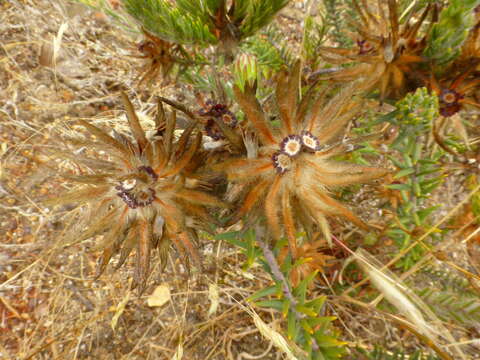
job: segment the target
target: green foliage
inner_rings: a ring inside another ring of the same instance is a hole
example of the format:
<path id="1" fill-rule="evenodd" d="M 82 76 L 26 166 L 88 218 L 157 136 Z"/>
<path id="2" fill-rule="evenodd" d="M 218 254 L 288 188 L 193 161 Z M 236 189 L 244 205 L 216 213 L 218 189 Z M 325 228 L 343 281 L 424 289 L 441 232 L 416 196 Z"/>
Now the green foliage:
<path id="1" fill-rule="evenodd" d="M 238 7 L 246 10 L 239 11 L 239 15 L 234 13 L 233 19 L 239 21 L 243 16 L 244 20 L 239 28 L 243 38 L 251 36 L 260 29 L 270 23 L 274 15 L 286 5 L 289 0 L 243 0 L 239 2 L 240 6 Z"/>
<path id="2" fill-rule="evenodd" d="M 175 5 L 169 0 L 123 0 L 126 11 L 138 21 L 140 25 L 159 37 L 174 43 L 205 46 L 215 44 L 224 41 L 237 43 L 255 33 L 270 22 L 277 12 L 287 4 L 289 0 L 246 0 L 236 1 L 234 6 L 227 10 L 227 0 L 210 0 L 206 1 L 188 0 L 176 0 Z"/>
<path id="3" fill-rule="evenodd" d="M 390 122 L 398 126 L 400 133 L 393 146 L 394 149 L 401 151 L 405 146 L 409 146 L 409 140 L 413 139 L 426 134 L 431 129 L 433 121 L 439 116 L 438 107 L 438 100 L 437 96 L 433 94 L 429 94 L 427 88 L 420 88 L 414 93 L 409 93 L 401 100 L 396 104 L 397 110 L 389 115 L 394 115 L 395 119 Z"/>
<path id="4" fill-rule="evenodd" d="M 477 296 L 473 296 L 457 292 L 445 291 L 439 290 L 441 289 L 429 287 L 419 292 L 419 296 L 431 307 L 432 311 L 444 321 L 453 321 L 470 326 L 480 323 L 480 300 Z"/>
<path id="5" fill-rule="evenodd" d="M 431 30 L 428 36 L 428 43 L 423 55 L 425 56 L 436 64 L 442 66 L 446 65 L 455 59 L 459 55 L 461 46 L 468 36 L 468 32 L 473 25 L 474 16 L 473 9 L 480 4 L 480 0 L 451 0 L 448 6 L 441 11 L 440 17 L 438 22 L 432 26 Z"/>
<path id="6" fill-rule="evenodd" d="M 422 269 L 422 273 L 427 277 L 424 281 L 432 281 L 436 286 L 440 287 L 440 291 L 443 291 L 455 293 L 460 293 L 464 295 L 475 296 L 476 294 L 472 290 L 471 286 L 469 282 L 466 278 L 460 276 L 456 273 L 449 271 L 445 271 L 437 268 L 431 267 L 426 267 Z"/>
<path id="7" fill-rule="evenodd" d="M 252 266 L 257 259 L 261 257 L 261 250 L 256 246 L 255 239 L 255 233 L 253 229 L 250 229 L 245 232 L 236 231 L 220 234 L 216 236 L 216 240 L 224 240 L 240 248 L 246 257 L 246 261 L 242 268 L 245 271 Z"/>
<path id="8" fill-rule="evenodd" d="M 233 67 L 233 72 L 235 80 L 235 84 L 243 91 L 246 84 L 247 86 L 253 87 L 257 81 L 258 75 L 258 64 L 257 60 L 253 55 L 243 54 L 239 57 L 238 57 Z"/>
<path id="9" fill-rule="evenodd" d="M 177 6 L 174 6 L 169 2 L 165 0 L 124 0 L 123 3 L 127 12 L 139 22 L 142 27 L 161 38 L 168 41 L 181 44 L 190 44 L 204 45 L 213 44 L 217 41 L 214 35 L 210 32 L 209 25 L 209 10 L 208 6 L 212 2 L 199 2 L 195 1 L 196 5 L 192 2 L 187 0 L 177 1 Z"/>
<path id="10" fill-rule="evenodd" d="M 274 309 L 282 313 L 283 317 L 286 318 L 286 333 L 289 340 L 293 341 L 308 353 L 308 359 L 318 360 L 323 359 L 338 359 L 345 351 L 344 347 L 345 343 L 338 340 L 338 333 L 331 328 L 331 322 L 336 318 L 329 316 L 321 316 L 326 298 L 324 295 L 311 300 L 307 298 L 307 293 L 308 285 L 318 273 L 314 272 L 300 282 L 298 286 L 291 289 L 294 301 L 285 295 L 284 284 L 276 279 L 274 286 L 261 290 L 254 294 L 249 298 L 256 306 Z M 268 265 L 264 264 L 269 272 Z M 297 259 L 297 263 L 303 261 Z"/>
<path id="11" fill-rule="evenodd" d="M 429 216 L 436 210 L 436 206 L 425 206 L 425 202 L 435 188 L 439 186 L 443 179 L 438 161 L 445 155 L 440 151 L 430 153 L 426 143 L 427 136 L 431 129 L 433 121 L 438 115 L 438 98 L 434 95 L 430 95 L 425 88 L 420 88 L 413 94 L 409 94 L 396 104 L 397 110 L 387 115 L 386 120 L 398 127 L 399 133 L 391 148 L 397 151 L 398 156 L 388 156 L 398 170 L 394 177 L 394 182 L 386 187 L 401 193 L 402 203 L 396 210 L 397 222 L 390 225 L 386 234 L 395 241 L 400 251 L 406 248 L 419 236 L 430 228 Z M 417 245 L 396 264 L 407 270 L 421 258 L 424 249 Z M 435 233 L 431 235 L 431 240 L 439 236 Z"/>
<path id="12" fill-rule="evenodd" d="M 234 232 L 218 235 L 216 239 L 223 239 L 241 248 L 247 259 L 243 266 L 244 270 L 251 266 L 255 261 L 261 263 L 266 271 L 272 278 L 274 285 L 258 291 L 250 296 L 248 300 L 257 306 L 277 310 L 286 321 L 285 328 L 286 334 L 289 340 L 294 342 L 308 354 L 308 359 L 317 360 L 339 359 L 345 353 L 344 342 L 338 340 L 339 334 L 332 328 L 331 324 L 335 317 L 322 315 L 325 311 L 326 296 L 320 296 L 313 299 L 308 299 L 308 289 L 318 272 L 313 272 L 294 287 L 287 280 L 291 271 L 306 261 L 300 257 L 294 263 L 289 255 L 280 268 L 275 259 L 278 254 L 278 249 L 286 245 L 286 241 L 277 242 L 275 254 L 267 248 L 265 244 L 260 245 L 254 231 L 250 229 L 244 233 Z"/>
<path id="13" fill-rule="evenodd" d="M 316 64 L 319 60 L 318 54 L 318 50 L 324 41 L 327 30 L 327 26 L 325 24 L 325 19 L 320 23 L 316 22 L 310 15 L 305 18 L 304 28 L 303 45 L 304 56 L 307 64 L 312 64 L 312 68 L 316 68 Z"/>
<path id="14" fill-rule="evenodd" d="M 343 47 L 347 47 L 351 46 L 353 42 L 346 34 L 345 29 L 348 28 L 346 18 L 347 20 L 347 14 L 351 17 L 355 18 L 355 12 L 350 10 L 354 9 L 353 8 L 349 1 L 343 0 L 324 0 L 324 3 L 326 11 L 325 17 L 325 21 L 324 21 L 328 28 L 328 32 L 330 33 L 334 40 L 339 46 Z"/>
<path id="15" fill-rule="evenodd" d="M 256 56 L 259 67 L 259 71 L 263 78 L 269 78 L 285 64 L 291 64 L 294 62 L 294 58 L 288 45 L 283 38 L 281 32 L 274 26 L 272 25 L 267 27 L 264 31 L 244 41 L 241 48 L 246 52 Z"/>

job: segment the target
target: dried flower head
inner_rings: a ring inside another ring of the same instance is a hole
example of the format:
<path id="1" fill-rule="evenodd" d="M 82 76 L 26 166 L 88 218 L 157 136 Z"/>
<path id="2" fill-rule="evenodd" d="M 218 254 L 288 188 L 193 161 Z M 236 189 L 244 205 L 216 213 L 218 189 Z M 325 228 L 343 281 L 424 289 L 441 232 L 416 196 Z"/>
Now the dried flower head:
<path id="1" fill-rule="evenodd" d="M 445 80 L 437 81 L 432 75 L 428 82 L 430 88 L 437 94 L 439 101 L 439 110 L 441 115 L 445 117 L 450 117 L 454 115 L 464 108 L 466 104 L 480 108 L 480 103 L 478 103 L 474 97 L 475 92 L 480 84 L 480 79 L 475 75 L 474 66 L 470 66 L 452 80 Z"/>
<path id="2" fill-rule="evenodd" d="M 409 14 L 407 19 L 400 25 L 397 0 L 380 1 L 373 5 L 362 0 L 360 5 L 354 0 L 353 4 L 361 22 L 353 22 L 358 38 L 354 40 L 356 44 L 355 48 L 322 47 L 320 51 L 323 58 L 332 63 L 341 64 L 351 63 L 354 65 L 322 77 L 326 79 L 345 81 L 349 81 L 365 77 L 365 90 L 376 88 L 380 90 L 381 99 L 388 97 L 400 97 L 408 90 L 407 83 L 414 67 L 423 61 L 421 54 L 426 45 L 425 37 L 419 38 L 420 28 L 430 12 L 435 8 L 430 3 L 419 16 L 412 10 Z"/>
<path id="3" fill-rule="evenodd" d="M 167 117 L 163 111 L 163 107 L 159 106 L 159 114 L 155 119 L 158 135 L 152 140 L 147 139 L 132 105 L 124 93 L 123 98 L 133 139 L 128 138 L 115 132 L 112 136 L 105 131 L 85 121 L 79 122 L 92 137 L 85 140 L 76 140 L 75 144 L 79 144 L 93 150 L 94 158 L 84 155 L 74 155 L 73 160 L 80 170 L 80 175 L 63 175 L 68 180 L 77 184 L 70 192 L 46 201 L 47 204 L 76 204 L 80 210 L 81 217 L 67 229 L 67 236 L 65 240 L 78 242 L 99 235 L 103 235 L 97 248 L 104 249 L 97 273 L 102 273 L 114 255 L 119 253 L 120 257 L 116 267 L 120 267 L 135 247 L 137 257 L 135 280 L 141 293 L 143 289 L 150 270 L 149 265 L 152 249 L 159 248 L 163 260 L 172 241 L 179 252 L 188 255 L 199 265 L 200 259 L 194 245 L 197 239 L 197 230 L 202 224 L 214 222 L 206 207 L 221 206 L 219 201 L 212 196 L 196 189 L 201 184 L 188 170 L 201 144 L 201 133 L 194 133 L 194 124 L 184 130 L 178 141 L 174 141 L 175 113 Z M 102 159 L 98 159 L 99 150 L 105 153 Z"/>
<path id="4" fill-rule="evenodd" d="M 155 36 L 143 29 L 145 39 L 137 44 L 137 49 L 142 55 L 133 55 L 138 58 L 145 59 L 146 61 L 141 70 L 142 74 L 139 83 L 141 84 L 145 82 L 150 83 L 152 82 L 160 76 L 164 79 L 166 79 L 176 63 L 178 63 L 181 58 L 184 54 L 184 52 L 180 45 L 177 45 L 170 43 Z"/>
<path id="5" fill-rule="evenodd" d="M 310 232 L 317 226 L 330 240 L 330 229 L 326 216 L 341 215 L 363 228 L 367 228 L 365 223 L 329 194 L 329 188 L 365 182 L 385 175 L 387 171 L 383 169 L 333 161 L 332 157 L 348 150 L 344 142 L 331 143 L 344 133 L 347 124 L 359 111 L 361 105 L 352 98 L 356 90 L 353 85 L 345 89 L 327 101 L 322 94 L 313 98 L 311 103 L 313 88 L 299 101 L 300 64 L 298 62 L 290 74 L 285 71 L 281 72 L 277 80 L 276 98 L 281 120 L 280 128 L 273 128 L 256 98 L 254 88 L 246 86 L 243 93 L 237 86 L 234 90 L 237 100 L 259 138 L 260 143 L 256 158 L 233 159 L 217 166 L 226 172 L 230 180 L 244 185 L 247 190 L 234 222 L 245 215 L 254 213 L 256 208 L 263 209 L 270 230 L 275 237 L 280 237 L 283 231 L 288 239 L 291 253 L 296 255 L 296 231 L 298 224 Z"/>
<path id="6" fill-rule="evenodd" d="M 225 104 L 218 103 L 213 100 L 208 100 L 204 103 L 202 103 L 202 109 L 197 112 L 200 118 L 204 120 L 204 129 L 206 134 L 216 141 L 221 140 L 226 138 L 220 126 L 226 126 L 234 130 L 237 125 L 237 120 L 235 116 L 229 109 L 227 105 Z"/>

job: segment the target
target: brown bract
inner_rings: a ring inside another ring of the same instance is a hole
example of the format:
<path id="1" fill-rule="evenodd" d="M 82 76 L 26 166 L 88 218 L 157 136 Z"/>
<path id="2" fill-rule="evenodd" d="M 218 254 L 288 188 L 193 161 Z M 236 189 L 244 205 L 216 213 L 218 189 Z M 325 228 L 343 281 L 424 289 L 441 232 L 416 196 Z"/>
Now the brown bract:
<path id="1" fill-rule="evenodd" d="M 417 65 L 423 61 L 421 56 L 426 44 L 425 37 L 419 38 L 420 28 L 431 11 L 436 18 L 436 12 L 430 3 L 418 17 L 413 11 L 400 25 L 396 0 L 378 1 L 374 6 L 370 6 L 365 0 L 361 0 L 361 4 L 354 0 L 355 9 L 361 22 L 352 21 L 358 36 L 354 40 L 358 46 L 351 48 L 322 47 L 319 54 L 329 62 L 342 65 L 349 64 L 353 65 L 336 72 L 322 76 L 322 79 L 329 79 L 339 81 L 350 81 L 364 77 L 364 90 L 371 90 L 376 88 L 380 89 L 380 96 L 383 101 L 386 97 L 401 98 L 408 90 L 408 83 L 412 80 L 410 76 Z"/>
<path id="2" fill-rule="evenodd" d="M 200 258 L 194 244 L 197 240 L 197 229 L 203 225 L 216 222 L 207 211 L 208 207 L 222 206 L 221 202 L 214 197 L 195 188 L 199 182 L 191 178 L 186 169 L 192 162 L 201 144 L 201 132 L 194 133 L 194 124 L 184 130 L 178 141 L 174 141 L 175 115 L 166 116 L 161 106 L 155 120 L 158 131 L 154 139 L 147 139 L 132 105 L 124 93 L 123 98 L 126 109 L 133 140 L 114 132 L 113 137 L 105 131 L 85 121 L 80 122 L 92 137 L 82 141 L 76 140 L 74 144 L 85 146 L 92 150 L 96 158 L 77 154 L 72 159 L 79 170 L 79 175 L 62 175 L 69 182 L 76 184 L 72 190 L 44 202 L 49 205 L 74 204 L 78 206 L 80 216 L 68 227 L 64 241 L 68 243 L 79 242 L 97 235 L 103 235 L 96 248 L 104 250 L 98 269 L 98 276 L 103 272 L 113 256 L 119 252 L 120 256 L 116 269 L 123 264 L 132 250 L 136 249 L 137 261 L 135 279 L 141 293 L 150 271 L 149 265 L 152 249 L 158 248 L 162 257 L 166 255 L 172 241 L 179 252 L 188 255 L 199 267 Z M 105 153 L 105 159 L 98 159 L 99 150 Z"/>
<path id="3" fill-rule="evenodd" d="M 250 213 L 259 205 L 266 217 L 269 229 L 275 238 L 279 238 L 283 233 L 288 238 L 291 254 L 296 255 L 296 236 L 298 225 L 311 232 L 315 226 L 319 228 L 329 241 L 331 236 L 326 216 L 341 215 L 362 228 L 367 229 L 367 225 L 347 208 L 331 196 L 327 189 L 364 182 L 383 176 L 388 172 L 384 169 L 335 161 L 331 158 L 347 151 L 349 146 L 343 142 L 331 143 L 342 135 L 349 121 L 357 115 L 361 104 L 352 98 L 357 90 L 353 84 L 341 91 L 330 100 L 326 100 L 322 93 L 314 96 L 313 88 L 299 101 L 300 66 L 298 62 L 290 74 L 285 71 L 280 73 L 277 82 L 276 97 L 281 123 L 277 129 L 272 126 L 257 99 L 253 88 L 247 86 L 244 93 L 237 86 L 234 90 L 237 100 L 259 138 L 260 144 L 255 158 L 246 157 L 230 160 L 218 166 L 228 174 L 229 180 L 242 184 L 248 189 L 234 221 Z"/>

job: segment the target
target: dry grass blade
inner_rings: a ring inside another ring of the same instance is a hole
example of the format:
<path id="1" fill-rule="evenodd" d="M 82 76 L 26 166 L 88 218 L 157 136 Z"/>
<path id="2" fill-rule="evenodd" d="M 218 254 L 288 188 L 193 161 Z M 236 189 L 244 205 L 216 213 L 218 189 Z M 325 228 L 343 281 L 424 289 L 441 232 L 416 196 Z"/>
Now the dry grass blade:
<path id="1" fill-rule="evenodd" d="M 255 325 L 259 330 L 262 335 L 269 340 L 279 349 L 284 353 L 288 360 L 299 360 L 293 353 L 290 349 L 286 341 L 281 334 L 276 331 L 269 326 L 250 308 L 250 313 L 253 318 Z"/>
<path id="2" fill-rule="evenodd" d="M 417 239 L 411 243 L 408 247 L 402 250 L 391 260 L 386 264 L 382 266 L 380 270 L 382 271 L 386 269 L 394 264 L 404 256 L 416 246 L 423 243 L 426 238 L 438 229 L 440 228 L 440 226 L 446 222 L 471 199 L 471 197 L 478 193 L 480 190 L 480 185 L 477 185 L 469 194 L 443 217 L 427 231 Z M 369 278 L 367 278 L 360 281 L 349 288 L 342 293 L 342 295 L 345 295 L 367 282 Z M 431 254 L 425 254 L 424 257 L 425 257 Z"/>
<path id="3" fill-rule="evenodd" d="M 135 274 L 135 281 L 134 285 L 138 287 L 139 294 L 142 294 L 145 289 L 146 285 L 147 278 L 150 272 L 150 257 L 152 241 L 153 234 L 152 223 L 140 220 L 139 230 L 140 236 L 137 246 L 137 262 Z"/>
<path id="4" fill-rule="evenodd" d="M 157 104 L 157 113 L 155 117 L 154 118 L 155 125 L 157 129 L 165 129 L 162 127 L 166 126 L 167 121 L 167 116 L 164 108 L 163 103 L 160 99 Z"/>
<path id="5" fill-rule="evenodd" d="M 456 342 L 449 330 L 444 326 L 440 320 L 421 299 L 398 278 L 392 273 L 387 270 L 381 270 L 382 266 L 378 261 L 365 250 L 360 248 L 353 255 L 355 259 L 362 269 L 366 272 L 374 286 L 377 287 L 389 302 L 393 304 L 413 325 L 413 329 L 417 332 L 422 335 L 423 339 L 428 339 L 426 344 L 437 350 L 442 348 L 439 342 L 440 337 L 446 340 L 453 344 Z M 454 346 L 454 350 L 459 358 L 464 359 L 468 359 L 459 346 Z M 438 354 L 442 356 L 443 351 Z"/>
<path id="6" fill-rule="evenodd" d="M 176 122 L 176 113 L 177 112 L 173 111 L 172 112 L 167 118 L 166 126 L 164 136 L 165 153 L 170 154 L 172 147 L 172 143 L 174 138 L 174 134 Z"/>
<path id="7" fill-rule="evenodd" d="M 382 311 L 372 307 L 371 306 L 348 296 L 342 296 L 338 299 L 358 306 L 368 311 L 373 311 L 379 313 L 382 317 L 387 318 L 391 320 L 401 327 L 407 329 L 423 343 L 429 347 L 443 360 L 453 360 L 453 358 L 434 342 L 429 338 L 423 334 L 419 333 L 415 327 L 415 325 L 398 316 Z"/>
<path id="8" fill-rule="evenodd" d="M 99 186 L 95 187 L 93 186 L 80 189 L 76 189 L 67 193 L 42 201 L 42 203 L 46 206 L 58 205 L 72 203 L 76 202 L 79 203 L 85 202 L 89 200 L 93 197 L 98 197 L 106 194 L 109 190 L 109 186 Z"/>

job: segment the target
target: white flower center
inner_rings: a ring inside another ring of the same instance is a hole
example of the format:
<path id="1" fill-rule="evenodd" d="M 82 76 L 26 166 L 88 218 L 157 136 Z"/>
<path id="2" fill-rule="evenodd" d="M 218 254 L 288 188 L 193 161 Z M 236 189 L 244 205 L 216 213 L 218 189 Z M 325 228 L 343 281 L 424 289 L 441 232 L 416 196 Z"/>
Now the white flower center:
<path id="1" fill-rule="evenodd" d="M 134 188 L 136 184 L 136 180 L 134 179 L 126 179 L 128 180 L 124 180 L 121 184 L 122 188 L 127 191 L 132 189 Z"/>

